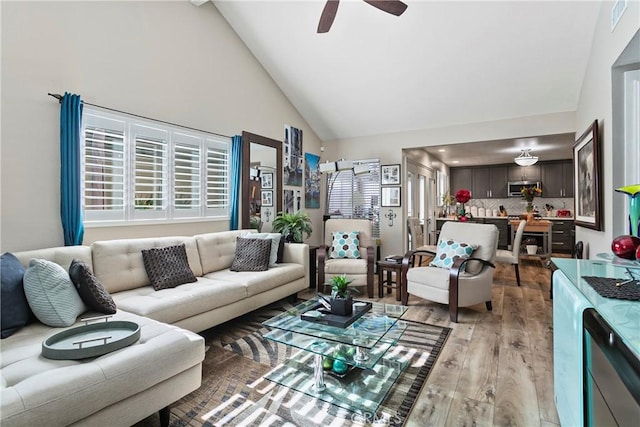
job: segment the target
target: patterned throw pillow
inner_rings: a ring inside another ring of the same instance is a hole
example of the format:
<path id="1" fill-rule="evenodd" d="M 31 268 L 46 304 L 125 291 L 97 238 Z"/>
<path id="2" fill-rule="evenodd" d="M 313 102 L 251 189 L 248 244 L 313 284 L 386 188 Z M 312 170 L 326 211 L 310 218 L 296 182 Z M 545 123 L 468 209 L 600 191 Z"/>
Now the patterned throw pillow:
<path id="1" fill-rule="evenodd" d="M 269 267 L 275 267 L 277 263 L 282 262 L 282 258 L 280 255 L 280 261 L 278 258 L 280 254 L 279 254 L 280 243 L 284 241 L 282 234 L 278 233 L 248 233 L 243 237 L 248 238 L 267 239 L 271 241 L 271 247 L 270 254 Z"/>
<path id="2" fill-rule="evenodd" d="M 69 275 L 83 301 L 90 309 L 106 314 L 114 314 L 117 310 L 116 305 L 109 293 L 102 284 L 85 263 L 80 260 L 74 259 L 69 268 Z"/>
<path id="3" fill-rule="evenodd" d="M 229 270 L 238 272 L 245 271 L 264 271 L 268 269 L 271 250 L 271 240 L 267 239 L 258 239 L 237 237 L 236 242 L 236 246 L 235 257 Z"/>
<path id="4" fill-rule="evenodd" d="M 359 245 L 359 231 L 354 231 L 352 232 L 333 232 L 332 246 L 330 254 L 330 258 L 343 258 L 356 259 L 360 258 Z"/>
<path id="5" fill-rule="evenodd" d="M 478 246 L 456 241 L 452 239 L 446 239 L 442 238 L 437 247 L 436 255 L 432 262 L 428 265 L 435 267 L 450 269 L 453 265 L 456 259 L 461 258 L 469 258 L 473 252 Z M 464 267 L 460 271 L 464 271 Z"/>
<path id="6" fill-rule="evenodd" d="M 65 327 L 74 324 L 78 316 L 87 309 L 75 288 L 66 270 L 58 264 L 42 259 L 31 259 L 24 276 L 24 289 L 26 297 L 35 316 L 44 324 L 55 327 Z"/>
<path id="7" fill-rule="evenodd" d="M 182 284 L 196 282 L 197 280 L 189 265 L 186 252 L 185 245 L 179 245 L 171 246 L 160 248 L 153 248 L 146 250 L 142 250 L 143 261 L 146 272 L 154 289 L 157 290 L 172 288 Z"/>

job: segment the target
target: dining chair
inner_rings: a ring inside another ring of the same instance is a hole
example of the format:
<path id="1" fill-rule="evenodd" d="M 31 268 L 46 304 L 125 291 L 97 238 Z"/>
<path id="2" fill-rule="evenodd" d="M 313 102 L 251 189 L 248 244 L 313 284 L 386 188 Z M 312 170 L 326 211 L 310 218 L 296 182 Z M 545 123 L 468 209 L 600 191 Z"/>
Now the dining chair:
<path id="1" fill-rule="evenodd" d="M 512 243 L 512 250 L 498 249 L 496 255 L 496 262 L 508 264 L 512 264 L 514 267 L 517 285 L 517 286 L 521 286 L 520 282 L 519 265 L 519 257 L 523 233 L 527 222 L 526 220 L 522 220 L 519 224 L 516 232 L 514 240 Z"/>

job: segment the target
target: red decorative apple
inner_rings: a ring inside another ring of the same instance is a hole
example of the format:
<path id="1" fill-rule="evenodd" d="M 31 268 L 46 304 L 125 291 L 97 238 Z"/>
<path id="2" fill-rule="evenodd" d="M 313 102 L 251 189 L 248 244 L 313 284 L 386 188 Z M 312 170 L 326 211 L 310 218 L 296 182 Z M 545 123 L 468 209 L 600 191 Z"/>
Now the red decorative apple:
<path id="1" fill-rule="evenodd" d="M 636 260 L 640 262 L 640 246 L 638 246 L 636 250 L 636 255 L 635 253 Z"/>
<path id="2" fill-rule="evenodd" d="M 637 250 L 640 246 L 640 238 L 634 236 L 628 235 L 622 235 L 613 239 L 611 246 L 612 251 L 616 256 L 627 259 L 633 260 L 637 254 Z"/>

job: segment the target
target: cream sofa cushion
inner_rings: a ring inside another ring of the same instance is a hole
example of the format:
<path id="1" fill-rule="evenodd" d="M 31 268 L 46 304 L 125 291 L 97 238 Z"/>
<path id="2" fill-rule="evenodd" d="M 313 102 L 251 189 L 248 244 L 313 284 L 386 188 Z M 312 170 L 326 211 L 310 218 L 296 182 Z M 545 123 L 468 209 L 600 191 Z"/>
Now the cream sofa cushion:
<path id="1" fill-rule="evenodd" d="M 366 259 L 326 259 L 325 262 L 325 272 L 327 275 L 340 274 L 367 274 L 367 263 Z"/>
<path id="2" fill-rule="evenodd" d="M 203 274 L 207 274 L 216 271 L 227 269 L 231 266 L 235 256 L 236 242 L 236 237 L 243 237 L 253 230 L 234 230 L 232 231 L 219 232 L 196 235 L 194 237 L 197 243 Z"/>
<path id="3" fill-rule="evenodd" d="M 305 267 L 299 264 L 290 264 L 282 263 L 265 271 L 255 272 L 237 272 L 227 269 L 211 273 L 205 275 L 206 278 L 216 280 L 233 282 L 241 284 L 245 287 L 248 297 L 259 294 L 296 280 L 305 277 Z"/>
<path id="4" fill-rule="evenodd" d="M 144 266 L 142 254 L 142 249 L 157 248 L 185 244 L 188 262 L 191 269 L 195 276 L 202 276 L 202 269 L 195 237 L 175 236 L 167 237 L 97 241 L 92 244 L 94 274 L 98 277 L 106 289 L 111 293 L 123 291 L 149 285 L 150 283 Z"/>
<path id="5" fill-rule="evenodd" d="M 2 426 L 41 426 L 68 425 L 85 418 L 101 409 L 141 392 L 184 371 L 201 363 L 204 358 L 204 341 L 202 337 L 184 330 L 119 310 L 113 318 L 137 322 L 141 327 L 141 336 L 138 342 L 119 350 L 93 359 L 77 360 L 54 360 L 43 358 L 40 354 L 43 339 L 62 330 L 34 322 L 2 342 L 1 379 L 0 397 L 2 410 Z"/>
<path id="6" fill-rule="evenodd" d="M 245 285 L 239 282 L 233 282 L 225 280 L 217 280 L 199 277 L 196 282 L 185 284 L 172 288 L 155 291 L 151 285 L 112 294 L 118 308 L 163 322 L 172 323 L 236 302 L 247 297 L 247 290 Z"/>

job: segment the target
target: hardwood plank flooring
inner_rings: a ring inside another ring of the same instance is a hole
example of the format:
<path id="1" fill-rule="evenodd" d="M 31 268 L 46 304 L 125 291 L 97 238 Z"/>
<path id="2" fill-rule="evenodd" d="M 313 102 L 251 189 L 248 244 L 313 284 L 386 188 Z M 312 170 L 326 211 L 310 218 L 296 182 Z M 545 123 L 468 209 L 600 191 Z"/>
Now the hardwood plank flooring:
<path id="1" fill-rule="evenodd" d="M 549 298 L 550 272 L 540 261 L 522 259 L 520 265 L 521 287 L 517 287 L 513 266 L 498 264 L 494 275 L 493 310 L 489 313 L 483 304 L 460 309 L 458 323 L 449 322 L 448 306 L 410 296 L 407 319 L 451 327 L 452 332 L 406 422 L 406 426 L 538 426 L 551 427 L 560 425 L 553 399 L 552 302 Z M 394 294 L 375 300 L 396 304 Z"/>

